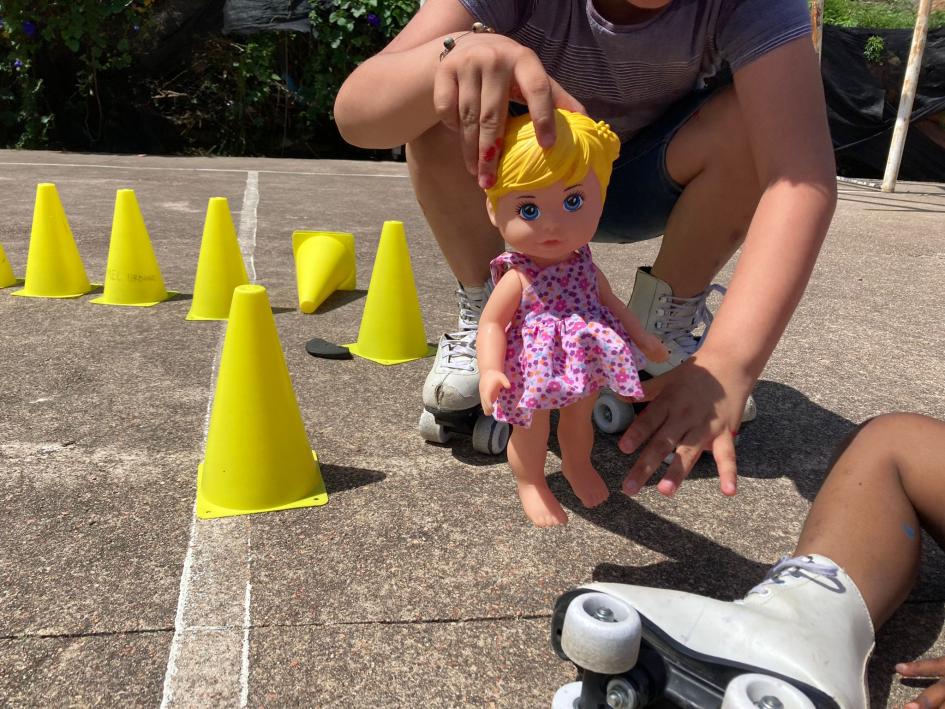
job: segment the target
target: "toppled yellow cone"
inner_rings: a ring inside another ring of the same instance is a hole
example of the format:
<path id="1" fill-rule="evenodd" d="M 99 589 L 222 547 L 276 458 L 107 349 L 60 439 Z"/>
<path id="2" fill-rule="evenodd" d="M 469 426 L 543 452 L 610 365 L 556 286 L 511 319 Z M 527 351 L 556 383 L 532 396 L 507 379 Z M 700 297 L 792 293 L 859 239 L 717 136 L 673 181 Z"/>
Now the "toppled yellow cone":
<path id="1" fill-rule="evenodd" d="M 356 267 L 354 237 L 351 233 L 311 231 L 294 231 L 292 237 L 293 251 L 296 267 L 299 308 L 303 313 L 313 313 L 335 290 L 353 290 L 356 286 Z"/>

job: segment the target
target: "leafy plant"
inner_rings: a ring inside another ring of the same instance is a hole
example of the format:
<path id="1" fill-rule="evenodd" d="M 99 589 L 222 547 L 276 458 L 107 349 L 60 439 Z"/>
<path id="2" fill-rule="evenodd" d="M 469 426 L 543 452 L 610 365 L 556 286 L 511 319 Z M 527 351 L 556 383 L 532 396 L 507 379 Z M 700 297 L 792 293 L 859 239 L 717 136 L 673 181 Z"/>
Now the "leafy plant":
<path id="1" fill-rule="evenodd" d="M 871 63 L 876 64 L 880 63 L 883 58 L 885 50 L 885 42 L 882 37 L 875 35 L 868 37 L 865 43 L 863 54 L 866 60 Z"/>

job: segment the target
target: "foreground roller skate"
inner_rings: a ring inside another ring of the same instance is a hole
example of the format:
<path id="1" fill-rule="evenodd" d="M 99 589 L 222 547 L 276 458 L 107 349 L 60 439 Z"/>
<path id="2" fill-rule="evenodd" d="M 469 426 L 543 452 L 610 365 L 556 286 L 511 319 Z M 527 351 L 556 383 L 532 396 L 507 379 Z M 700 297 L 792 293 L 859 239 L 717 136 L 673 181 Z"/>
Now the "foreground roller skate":
<path id="1" fill-rule="evenodd" d="M 473 449 L 480 453 L 499 455 L 505 451 L 510 433 L 510 426 L 483 414 L 479 394 L 479 373 L 475 349 L 479 318 L 491 289 L 491 283 L 487 282 L 483 287 L 473 288 L 460 286 L 457 291 L 460 313 L 457 331 L 446 334 L 440 339 L 434 365 L 426 379 L 423 389 L 424 411 L 420 415 L 419 430 L 424 440 L 435 443 L 446 443 L 455 434 L 471 436 Z"/>
<path id="2" fill-rule="evenodd" d="M 669 358 L 663 362 L 649 362 L 640 373 L 643 380 L 664 374 L 682 363 L 697 351 L 705 334 L 711 325 L 713 316 L 706 304 L 707 299 L 714 291 L 724 295 L 726 289 L 715 283 L 694 298 L 676 298 L 669 284 L 651 274 L 649 268 L 644 267 L 637 270 L 633 291 L 628 306 L 640 320 L 645 328 L 659 337 L 669 351 Z M 601 394 L 593 412 L 594 423 L 603 433 L 618 434 L 627 429 L 634 419 L 637 407 L 646 406 L 630 404 L 618 398 L 606 389 Z M 757 409 L 753 396 L 748 396 L 742 416 L 742 424 L 755 420 Z M 704 324 L 703 335 L 694 335 L 693 331 Z"/>
<path id="3" fill-rule="evenodd" d="M 561 687 L 554 697 L 553 709 L 638 709 L 656 702 L 695 709 L 866 709 L 869 705 L 865 672 L 874 641 L 873 627 L 864 601 L 851 578 L 828 558 L 816 555 L 782 559 L 744 599 L 725 603 L 689 593 L 623 584 L 596 583 L 565 593 L 557 601 L 552 623 L 552 646 L 560 658 L 570 660 L 582 670 L 582 680 Z"/>

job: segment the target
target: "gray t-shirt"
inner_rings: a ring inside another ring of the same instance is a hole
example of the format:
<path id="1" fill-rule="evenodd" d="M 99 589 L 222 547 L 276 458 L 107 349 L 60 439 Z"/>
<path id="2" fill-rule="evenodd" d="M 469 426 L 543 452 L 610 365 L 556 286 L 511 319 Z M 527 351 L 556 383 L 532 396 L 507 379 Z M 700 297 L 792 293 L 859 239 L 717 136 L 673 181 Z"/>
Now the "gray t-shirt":
<path id="1" fill-rule="evenodd" d="M 594 7 L 592 0 L 460 0 L 475 18 L 536 52 L 549 74 L 586 107 L 593 118 L 607 121 L 624 141 L 659 117 L 671 104 L 698 89 L 726 63 L 734 73 L 767 52 L 787 42 L 811 34 L 807 0 L 672 0 L 661 12 L 642 23 L 616 26 L 603 18 Z"/>

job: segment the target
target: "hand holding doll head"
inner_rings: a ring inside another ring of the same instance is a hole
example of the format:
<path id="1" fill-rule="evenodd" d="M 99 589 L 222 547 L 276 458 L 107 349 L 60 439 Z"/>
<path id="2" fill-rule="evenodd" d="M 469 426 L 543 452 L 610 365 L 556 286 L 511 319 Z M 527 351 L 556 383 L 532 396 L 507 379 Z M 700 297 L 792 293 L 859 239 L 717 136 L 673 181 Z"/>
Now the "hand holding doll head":
<path id="1" fill-rule="evenodd" d="M 512 118 L 507 125 L 503 154 L 499 162 L 496 181 L 493 187 L 486 190 L 488 215 L 508 244 L 542 264 L 558 262 L 590 241 L 597 229 L 614 161 L 620 150 L 620 141 L 606 123 L 594 121 L 587 116 L 558 109 L 555 113 L 557 140 L 551 148 L 545 149 L 538 144 L 533 124 L 528 115 Z"/>

